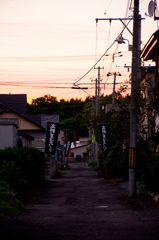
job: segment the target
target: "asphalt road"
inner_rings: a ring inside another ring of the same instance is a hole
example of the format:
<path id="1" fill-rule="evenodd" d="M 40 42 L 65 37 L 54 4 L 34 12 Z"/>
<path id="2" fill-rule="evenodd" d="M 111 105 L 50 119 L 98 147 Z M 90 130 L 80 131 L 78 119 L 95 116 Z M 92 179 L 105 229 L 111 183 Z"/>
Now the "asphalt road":
<path id="1" fill-rule="evenodd" d="M 3 240 L 9 239 L 24 240 L 76 240 L 121 240 L 159 240 L 159 207 L 150 203 L 143 203 L 141 209 L 133 209 L 131 204 L 127 197 L 126 185 L 122 183 L 111 183 L 107 181 L 91 168 L 84 163 L 70 163 L 71 169 L 63 171 L 61 177 L 52 179 L 46 183 L 45 187 L 41 188 L 39 192 L 34 196 L 31 197 L 32 201 L 28 205 L 28 211 L 21 216 L 3 219 L 0 223 L 0 239 Z"/>

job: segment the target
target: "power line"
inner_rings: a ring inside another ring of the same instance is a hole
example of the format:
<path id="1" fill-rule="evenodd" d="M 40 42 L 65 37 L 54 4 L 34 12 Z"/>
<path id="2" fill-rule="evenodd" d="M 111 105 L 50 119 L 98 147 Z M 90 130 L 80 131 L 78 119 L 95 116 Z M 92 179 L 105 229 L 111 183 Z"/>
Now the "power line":
<path id="1" fill-rule="evenodd" d="M 94 67 L 98 64 L 108 51 L 113 45 L 115 42 L 115 40 L 110 46 L 103 54 L 93 66 L 81 77 L 73 84 L 75 84 L 81 80 L 87 75 L 88 75 L 89 71 L 90 73 L 93 68 L 94 70 Z"/>
<path id="2" fill-rule="evenodd" d="M 0 61 L 5 61 L 3 62 L 8 61 L 6 62 L 11 61 L 57 61 L 74 60 L 85 60 L 92 59 L 92 60 L 94 59 L 94 55 L 75 55 L 73 56 L 41 56 L 37 57 L 39 56 L 31 57 L 0 57 Z M 98 56 L 100 56 L 99 54 Z"/>
<path id="3" fill-rule="evenodd" d="M 76 85 L 76 83 L 82 80 L 85 76 L 89 74 L 90 71 L 91 73 L 91 70 L 95 68 L 95 67 L 101 60 L 106 54 L 109 50 L 114 44 L 116 41 L 114 40 L 113 42 L 107 49 L 103 54 L 91 68 L 81 77 L 76 81 L 75 82 L 74 84 Z M 126 18 L 120 19 L 122 18 L 117 18 L 115 19 L 114 17 L 114 20 L 120 20 L 123 24 L 124 25 L 122 30 L 118 36 L 117 37 L 117 38 L 122 34 L 125 29 L 126 28 L 130 33 L 130 31 L 127 26 L 129 23 L 133 18 Z M 99 20 L 107 20 L 103 18 L 104 19 L 96 19 L 96 24 L 98 21 Z M 128 20 L 130 21 L 126 24 L 122 21 L 125 20 L 123 21 Z M 108 20 L 112 20 L 110 19 L 112 18 L 108 19 Z"/>

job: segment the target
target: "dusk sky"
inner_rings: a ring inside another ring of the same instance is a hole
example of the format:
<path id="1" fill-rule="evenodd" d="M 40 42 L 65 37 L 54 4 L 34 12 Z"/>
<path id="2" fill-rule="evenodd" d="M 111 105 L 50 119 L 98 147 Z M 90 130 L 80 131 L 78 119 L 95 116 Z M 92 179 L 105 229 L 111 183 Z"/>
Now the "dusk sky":
<path id="1" fill-rule="evenodd" d="M 94 69 L 77 83 L 84 83 L 81 87 L 87 86 L 89 89 L 85 91 L 71 89 L 74 83 L 85 74 L 111 45 L 123 29 L 123 24 L 119 21 L 100 21 L 96 24 L 95 18 L 119 18 L 132 16 L 132 10 L 128 8 L 131 1 L 125 0 L 120 1 L 116 0 L 66 0 L 0 0 L 0 93 L 23 93 L 27 94 L 29 102 L 32 98 L 42 97 L 45 93 L 55 96 L 59 99 L 63 98 L 68 99 L 73 97 L 84 98 L 94 94 L 94 84 L 84 85 L 87 83 L 91 83 L 91 79 L 97 78 L 98 71 Z M 102 83 L 106 86 L 101 88 L 101 93 L 108 94 L 112 92 L 112 77 L 106 77 L 108 72 L 120 72 L 123 77 L 117 77 L 117 82 L 123 82 L 128 79 L 129 73 L 123 65 L 131 66 L 131 53 L 128 49 L 128 42 L 124 41 L 127 43 L 120 45 L 114 43 L 107 53 L 108 56 L 103 57 L 101 61 L 95 66 L 105 67 L 101 72 Z M 140 9 L 141 15 L 146 19 L 142 21 L 141 41 L 142 39 L 141 50 L 150 37 L 158 28 L 157 22 L 152 18 L 145 16 L 145 12 L 148 12 L 148 5 L 151 0 L 140 0 Z M 132 35 L 125 29 L 122 36 L 127 39 L 132 43 Z M 123 56 L 119 58 L 119 54 L 114 55 L 114 63 L 112 60 L 112 54 L 121 51 Z M 132 21 L 128 26 L 132 32 Z"/>

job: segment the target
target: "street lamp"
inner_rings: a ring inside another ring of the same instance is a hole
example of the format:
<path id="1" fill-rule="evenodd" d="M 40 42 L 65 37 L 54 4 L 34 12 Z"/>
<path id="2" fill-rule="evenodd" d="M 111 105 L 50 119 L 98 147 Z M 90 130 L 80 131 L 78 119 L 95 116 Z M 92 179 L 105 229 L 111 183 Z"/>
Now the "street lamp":
<path id="1" fill-rule="evenodd" d="M 115 41 L 119 44 L 125 44 L 125 40 L 128 41 L 128 51 L 132 51 L 132 46 L 129 41 L 128 39 L 122 37 L 122 35 L 121 35 L 118 37 L 117 38 Z"/>

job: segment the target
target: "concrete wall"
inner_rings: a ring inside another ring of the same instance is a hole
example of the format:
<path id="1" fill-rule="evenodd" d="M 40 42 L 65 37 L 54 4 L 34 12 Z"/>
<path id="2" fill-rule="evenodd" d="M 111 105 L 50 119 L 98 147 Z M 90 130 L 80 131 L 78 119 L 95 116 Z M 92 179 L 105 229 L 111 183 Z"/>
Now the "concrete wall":
<path id="1" fill-rule="evenodd" d="M 1 150 L 8 147 L 16 147 L 17 145 L 17 126 L 14 121 L 0 121 L 0 150 Z"/>
<path id="2" fill-rule="evenodd" d="M 45 177 L 46 179 L 50 179 L 53 178 L 53 177 L 56 173 L 56 162 L 55 157 L 47 157 L 46 160 L 46 166 Z"/>

